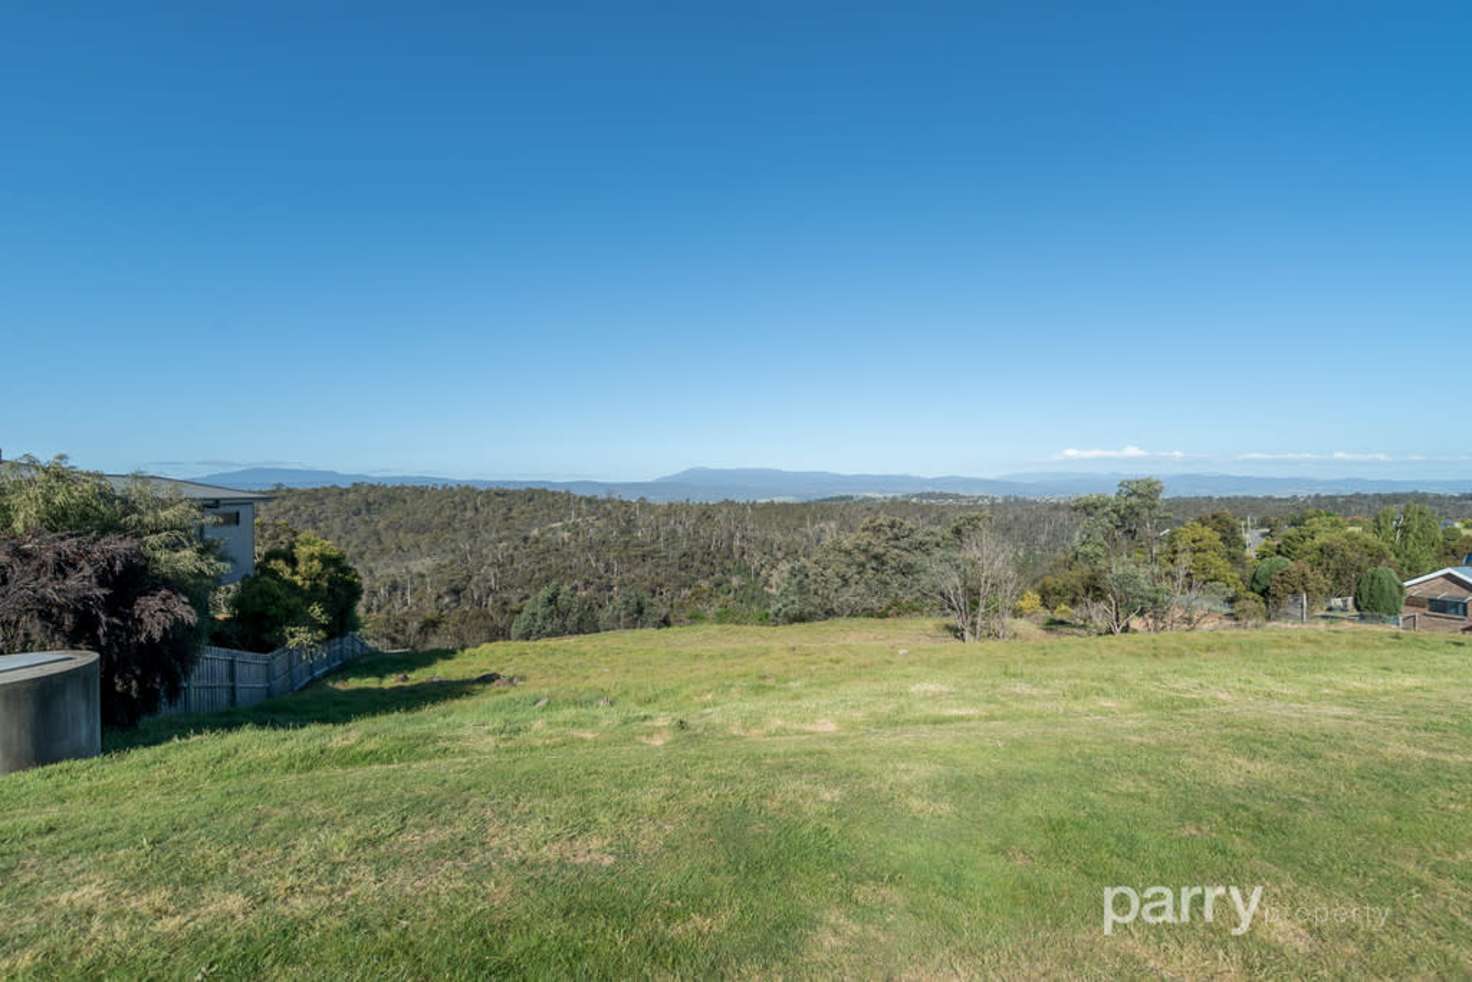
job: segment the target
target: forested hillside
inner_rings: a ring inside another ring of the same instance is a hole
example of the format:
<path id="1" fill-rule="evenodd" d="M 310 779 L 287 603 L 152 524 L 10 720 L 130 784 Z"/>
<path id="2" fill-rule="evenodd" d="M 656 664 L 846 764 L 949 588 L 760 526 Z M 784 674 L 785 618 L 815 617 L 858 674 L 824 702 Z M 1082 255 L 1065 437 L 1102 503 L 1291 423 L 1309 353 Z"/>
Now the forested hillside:
<path id="1" fill-rule="evenodd" d="M 562 584 L 588 598 L 606 628 L 704 620 L 747 621 L 764 619 L 786 567 L 858 531 L 865 522 L 888 517 L 936 531 L 978 506 L 890 500 L 790 503 L 654 504 L 535 490 L 359 486 L 282 492 L 266 511 L 262 549 L 272 542 L 272 521 L 319 533 L 343 547 L 364 578 L 363 610 L 370 629 L 399 644 L 462 644 L 509 637 L 514 617 L 533 595 L 550 584 Z M 1024 567 L 1037 570 L 1072 540 L 1076 520 L 1064 503 L 1010 502 L 987 505 L 997 531 L 1018 544 Z M 855 602 L 855 613 L 902 604 L 885 597 Z"/>
<path id="2" fill-rule="evenodd" d="M 1068 568 L 1084 519 L 1075 502 L 977 499 L 932 495 L 906 499 L 867 499 L 793 503 L 654 504 L 545 491 L 364 485 L 281 492 L 266 510 L 259 548 L 268 549 L 279 537 L 273 522 L 322 535 L 343 547 L 364 578 L 363 612 L 368 629 L 390 644 L 457 645 L 511 637 L 516 618 L 540 592 L 556 588 L 539 602 L 580 631 L 702 621 L 800 620 L 836 614 L 881 614 L 934 609 L 925 573 L 939 543 L 970 516 L 986 514 L 988 528 L 1007 544 L 1021 581 L 1028 586 Z M 1306 505 L 1347 515 L 1369 515 L 1405 496 L 1350 496 L 1312 499 L 1166 499 L 1159 502 L 1158 530 L 1214 513 L 1284 528 Z M 1472 512 L 1468 499 L 1423 497 L 1442 516 Z"/>

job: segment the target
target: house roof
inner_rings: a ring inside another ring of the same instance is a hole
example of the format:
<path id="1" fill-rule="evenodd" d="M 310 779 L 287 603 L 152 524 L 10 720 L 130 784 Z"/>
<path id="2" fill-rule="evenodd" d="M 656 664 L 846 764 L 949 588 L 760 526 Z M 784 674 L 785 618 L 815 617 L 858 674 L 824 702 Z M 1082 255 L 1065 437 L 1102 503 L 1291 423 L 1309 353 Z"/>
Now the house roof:
<path id="1" fill-rule="evenodd" d="M 1472 566 L 1463 565 L 1447 567 L 1403 582 L 1403 586 L 1408 587 L 1437 578 L 1448 575 L 1460 580 L 1471 589 L 1472 587 Z"/>
<path id="2" fill-rule="evenodd" d="M 271 500 L 274 496 L 270 494 L 231 488 L 191 481 L 137 473 L 133 474 L 105 474 L 99 475 L 119 491 L 125 490 L 135 481 L 144 481 L 159 493 L 176 493 L 187 499 L 199 501 L 242 502 Z M 21 461 L 3 461 L 5 467 L 24 477 L 32 476 L 35 469 L 31 464 Z"/>
<path id="3" fill-rule="evenodd" d="M 185 480 L 142 474 L 104 474 L 105 478 L 118 490 L 124 490 L 135 481 L 143 481 L 152 486 L 154 490 L 165 493 L 177 493 L 188 500 L 241 502 L 270 500 L 273 496 L 266 493 L 236 489 Z"/>

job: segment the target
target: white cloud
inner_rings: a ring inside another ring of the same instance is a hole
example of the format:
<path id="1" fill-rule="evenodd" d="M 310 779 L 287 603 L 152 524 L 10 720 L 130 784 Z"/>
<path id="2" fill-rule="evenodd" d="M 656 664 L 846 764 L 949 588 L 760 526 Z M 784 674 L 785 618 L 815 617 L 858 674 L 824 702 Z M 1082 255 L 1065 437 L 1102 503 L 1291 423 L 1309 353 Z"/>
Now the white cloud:
<path id="1" fill-rule="evenodd" d="M 1057 455 L 1057 459 L 1067 460 L 1142 459 L 1183 459 L 1187 456 L 1180 450 L 1167 451 L 1150 451 L 1134 445 L 1127 445 L 1118 449 L 1084 449 L 1068 448 L 1063 450 Z"/>

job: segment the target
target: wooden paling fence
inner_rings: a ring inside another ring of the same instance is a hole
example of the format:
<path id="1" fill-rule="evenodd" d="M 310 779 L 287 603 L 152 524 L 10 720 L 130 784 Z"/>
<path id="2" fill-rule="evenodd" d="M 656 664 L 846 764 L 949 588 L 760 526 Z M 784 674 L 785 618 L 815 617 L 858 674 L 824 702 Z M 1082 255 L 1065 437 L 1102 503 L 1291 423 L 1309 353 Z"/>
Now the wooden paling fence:
<path id="1" fill-rule="evenodd" d="M 204 648 L 178 699 L 162 708 L 158 715 L 213 712 L 234 707 L 250 706 L 272 697 L 296 691 L 312 681 L 373 649 L 356 634 L 349 634 L 317 646 L 298 648 L 282 648 L 267 654 L 210 646 Z"/>

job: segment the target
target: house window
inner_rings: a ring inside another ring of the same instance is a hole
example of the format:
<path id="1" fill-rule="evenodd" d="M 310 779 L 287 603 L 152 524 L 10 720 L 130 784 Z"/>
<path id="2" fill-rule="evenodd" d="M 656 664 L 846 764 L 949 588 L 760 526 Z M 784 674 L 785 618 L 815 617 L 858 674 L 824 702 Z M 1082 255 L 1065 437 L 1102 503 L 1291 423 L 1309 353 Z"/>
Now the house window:
<path id="1" fill-rule="evenodd" d="M 1429 598 L 1428 603 L 1428 608 L 1431 613 L 1450 615 L 1465 618 L 1467 614 L 1467 599 L 1456 600 L 1439 598 Z"/>
<path id="2" fill-rule="evenodd" d="M 230 511 L 215 511 L 211 513 L 217 519 L 216 524 L 223 526 L 236 526 L 240 525 L 241 518 L 239 510 L 234 510 Z"/>

